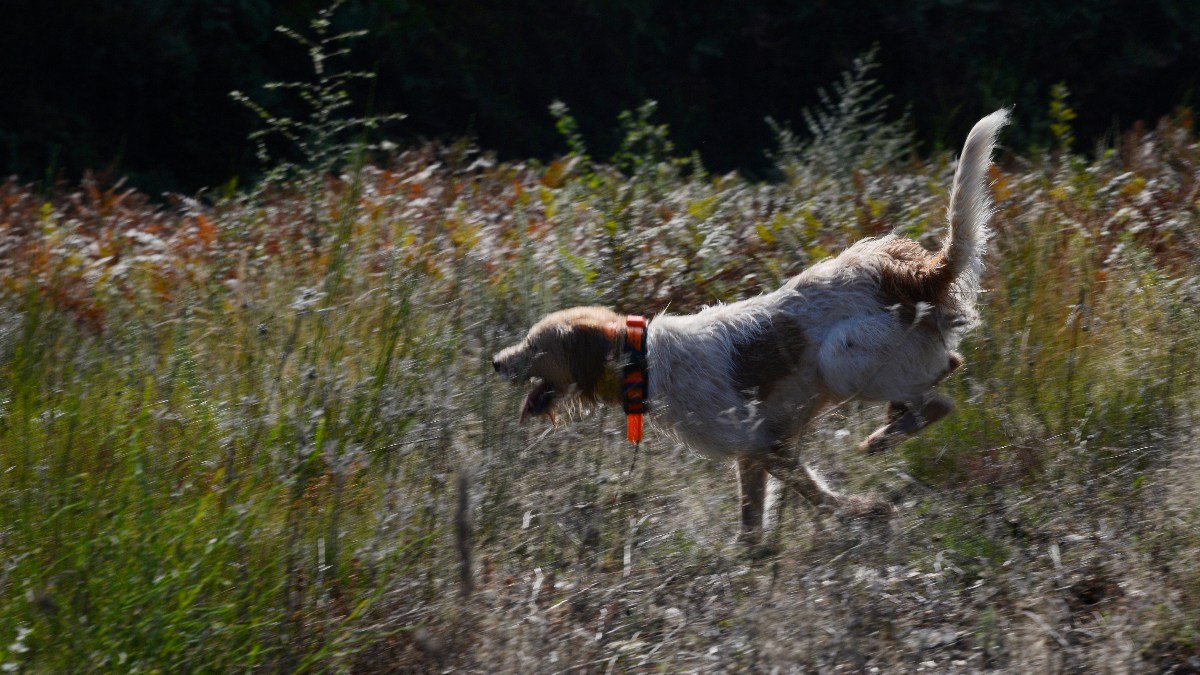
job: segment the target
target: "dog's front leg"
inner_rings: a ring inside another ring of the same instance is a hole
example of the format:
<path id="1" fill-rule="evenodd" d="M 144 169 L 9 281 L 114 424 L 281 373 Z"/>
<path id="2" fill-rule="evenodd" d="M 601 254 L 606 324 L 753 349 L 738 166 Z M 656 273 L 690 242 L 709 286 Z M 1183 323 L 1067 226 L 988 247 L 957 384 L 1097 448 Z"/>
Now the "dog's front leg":
<path id="1" fill-rule="evenodd" d="M 738 456 L 736 463 L 739 485 L 739 499 L 741 515 L 741 527 L 738 537 L 738 542 L 748 546 L 758 545 L 762 539 L 764 520 L 764 508 L 767 486 L 768 471 L 767 466 L 761 458 L 753 456 Z"/>

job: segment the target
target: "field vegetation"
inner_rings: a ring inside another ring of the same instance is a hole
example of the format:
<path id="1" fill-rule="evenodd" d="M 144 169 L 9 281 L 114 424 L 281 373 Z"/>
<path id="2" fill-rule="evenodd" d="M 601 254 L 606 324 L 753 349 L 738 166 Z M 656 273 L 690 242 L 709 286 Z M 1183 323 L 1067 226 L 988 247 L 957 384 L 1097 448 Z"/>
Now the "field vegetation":
<path id="1" fill-rule="evenodd" d="M 1057 92 L 1057 146 L 999 152 L 993 178 L 996 206 L 981 325 L 964 346 L 967 366 L 946 383 L 958 411 L 891 454 L 867 458 L 851 449 L 884 415 L 881 406 L 848 405 L 818 420 L 802 453 L 841 487 L 890 495 L 900 512 L 887 529 L 834 521 L 783 493 L 772 508 L 778 555 L 752 560 L 737 546 L 733 468 L 702 459 L 652 429 L 639 450 L 625 443 L 618 414 L 597 410 L 553 428 L 517 422 L 520 394 L 493 376 L 488 357 L 546 311 L 585 302 L 631 311 L 681 313 L 763 292 L 861 237 L 898 231 L 934 245 L 942 231 L 953 155 L 915 156 L 906 120 L 887 120 L 866 59 L 809 116 L 804 134 L 777 124 L 776 183 L 708 173 L 699 157 L 678 157 L 651 103 L 621 116 L 624 144 L 613 159 L 593 158 L 567 107 L 553 107 L 568 152 L 554 162 L 501 162 L 467 142 L 398 149 L 343 140 L 338 125 L 315 151 L 255 186 L 159 201 L 100 178 L 42 189 L 13 180 L 0 185 L 0 601 L 0 667 L 10 672 L 436 671 L 1091 672 L 1200 671 L 1200 441 L 1196 407 L 1200 293 L 1200 145 L 1188 113 L 1118 135 L 1085 154 L 1071 154 L 1068 93 Z M 320 127 L 288 127 L 310 141 Z"/>

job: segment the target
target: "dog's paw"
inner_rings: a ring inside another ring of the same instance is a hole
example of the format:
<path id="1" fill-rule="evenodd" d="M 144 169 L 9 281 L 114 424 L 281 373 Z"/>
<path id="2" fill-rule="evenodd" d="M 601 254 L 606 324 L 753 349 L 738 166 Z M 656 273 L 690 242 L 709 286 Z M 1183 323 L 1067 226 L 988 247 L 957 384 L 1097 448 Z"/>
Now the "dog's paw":
<path id="1" fill-rule="evenodd" d="M 782 548 L 778 543 L 770 542 L 761 542 L 751 545 L 749 545 L 745 548 L 744 555 L 749 561 L 760 561 L 772 558 L 777 556 L 781 553 Z"/>
<path id="2" fill-rule="evenodd" d="M 859 450 L 867 454 L 877 454 L 889 451 L 893 449 L 906 439 L 900 434 L 889 434 L 876 432 L 861 442 L 859 446 Z"/>
<path id="3" fill-rule="evenodd" d="M 898 513 L 896 507 L 889 501 L 880 497 L 869 495 L 854 495 L 843 498 L 842 504 L 836 509 L 835 516 L 842 522 L 858 520 L 887 521 Z"/>
<path id="4" fill-rule="evenodd" d="M 777 542 L 764 541 L 762 529 L 742 530 L 736 538 L 735 544 L 742 548 L 742 556 L 746 559 L 752 561 L 759 561 L 773 557 L 779 554 L 782 549 Z"/>

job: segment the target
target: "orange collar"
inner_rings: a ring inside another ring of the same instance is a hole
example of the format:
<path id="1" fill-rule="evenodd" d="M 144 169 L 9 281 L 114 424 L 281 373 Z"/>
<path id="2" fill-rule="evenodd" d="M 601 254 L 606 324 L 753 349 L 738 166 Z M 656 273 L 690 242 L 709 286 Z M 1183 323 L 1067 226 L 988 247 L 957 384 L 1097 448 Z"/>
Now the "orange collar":
<path id="1" fill-rule="evenodd" d="M 643 415 L 647 410 L 649 399 L 646 333 L 648 322 L 642 315 L 628 315 L 625 319 L 625 337 L 622 350 L 627 353 L 628 359 L 625 363 L 620 389 L 620 399 L 622 407 L 627 416 L 627 438 L 634 443 L 640 443 L 643 436 Z M 606 331 L 611 339 L 615 339 L 618 332 L 618 326 L 615 322 L 608 325 Z"/>

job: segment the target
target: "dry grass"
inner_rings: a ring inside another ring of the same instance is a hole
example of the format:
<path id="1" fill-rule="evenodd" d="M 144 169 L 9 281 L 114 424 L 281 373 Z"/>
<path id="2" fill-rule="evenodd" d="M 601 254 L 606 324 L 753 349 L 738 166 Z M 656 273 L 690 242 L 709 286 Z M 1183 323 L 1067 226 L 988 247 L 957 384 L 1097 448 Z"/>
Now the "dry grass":
<path id="1" fill-rule="evenodd" d="M 753 561 L 732 544 L 736 520 L 732 468 L 699 459 L 654 433 L 635 456 L 611 413 L 587 415 L 556 430 L 516 424 L 517 394 L 494 379 L 485 357 L 548 309 L 585 302 L 650 313 L 753 295 L 860 236 L 897 229 L 922 238 L 939 230 L 952 166 L 946 156 L 894 166 L 857 167 L 840 177 L 796 170 L 776 186 L 705 174 L 694 165 L 646 154 L 627 175 L 574 154 L 548 165 L 498 163 L 464 146 L 420 148 L 343 176 L 216 198 L 154 205 L 138 193 L 89 181 L 43 194 L 12 181 L 0 186 L 0 356 L 0 663 L 31 671 L 440 670 L 507 672 L 660 670 L 665 671 L 1194 672 L 1200 668 L 1200 534 L 1194 397 L 1200 292 L 1200 149 L 1186 117 L 1128 134 L 1097 158 L 1006 155 L 995 174 L 998 214 L 983 326 L 964 348 L 969 365 L 949 383 L 958 412 L 893 454 L 868 458 L 848 452 L 883 412 L 854 405 L 818 421 L 805 455 L 843 486 L 891 493 L 902 513 L 887 531 L 819 519 L 790 495 L 778 500 L 775 556 Z M 474 589 L 463 598 L 460 561 L 467 549 Z"/>

